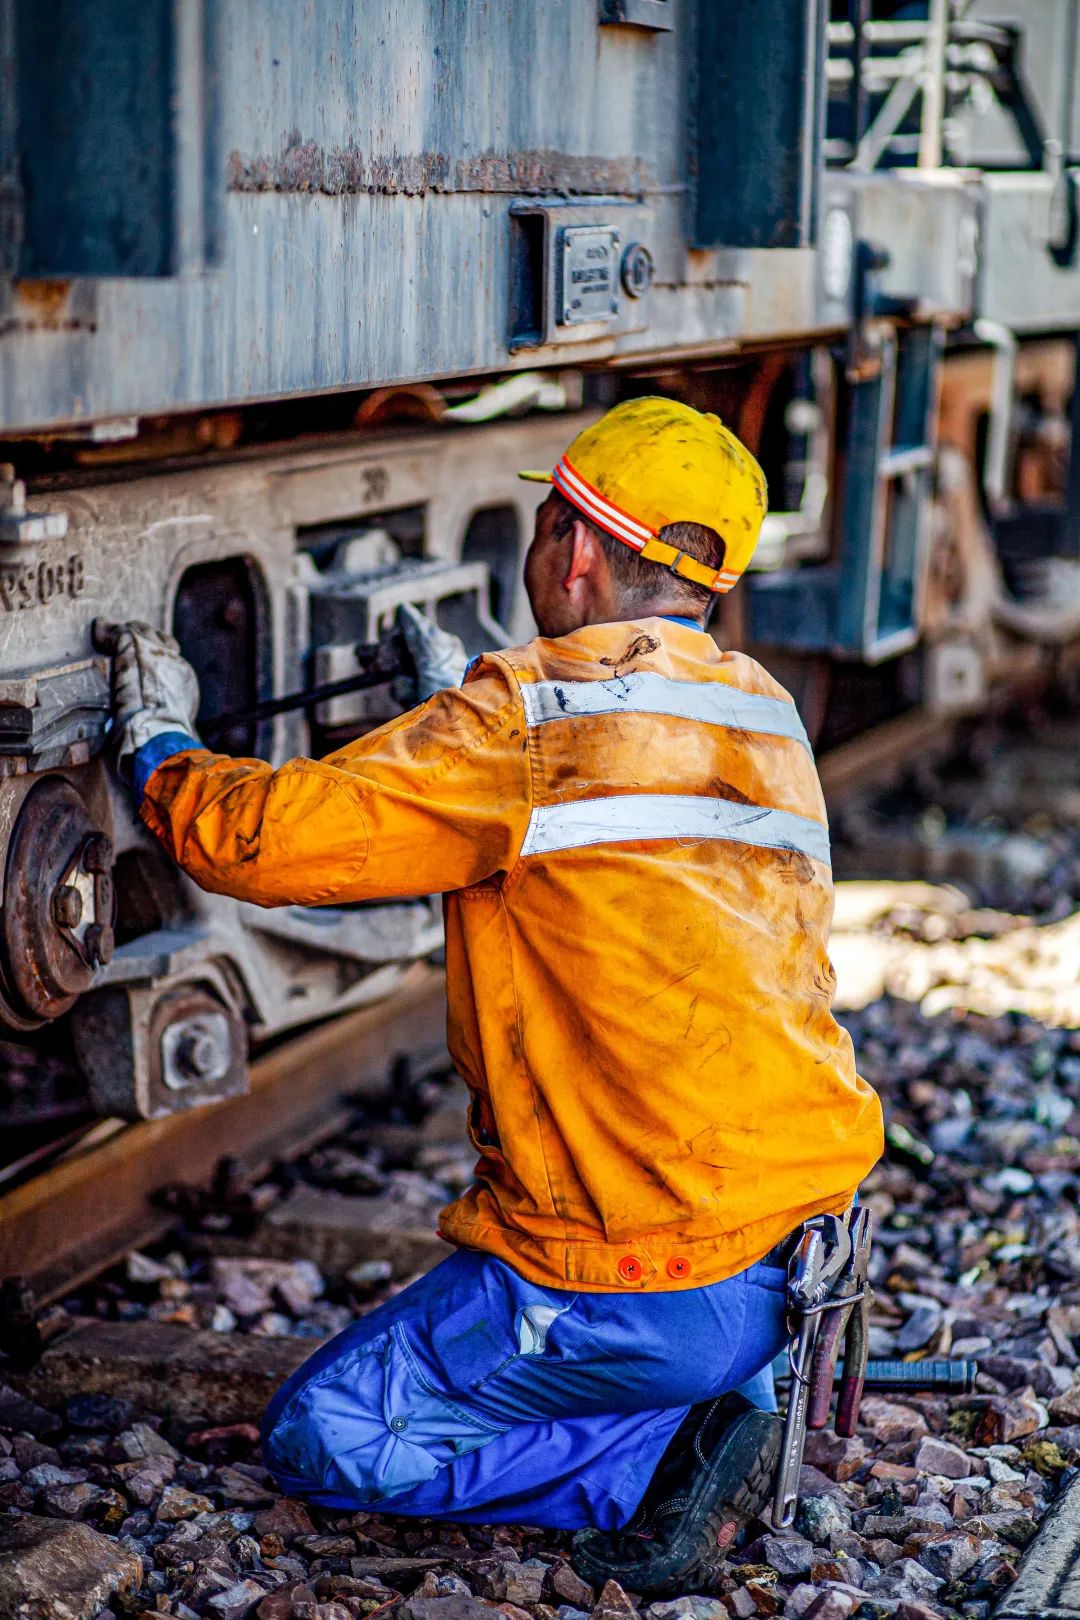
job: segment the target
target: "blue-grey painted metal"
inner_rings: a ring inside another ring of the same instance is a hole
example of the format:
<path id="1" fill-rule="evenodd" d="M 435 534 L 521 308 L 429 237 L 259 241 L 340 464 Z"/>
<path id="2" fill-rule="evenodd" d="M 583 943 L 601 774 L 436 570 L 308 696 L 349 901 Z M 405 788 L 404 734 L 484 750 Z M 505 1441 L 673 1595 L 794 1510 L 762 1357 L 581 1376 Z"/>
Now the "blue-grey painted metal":
<path id="1" fill-rule="evenodd" d="M 83 19 L 49 61 L 48 32 L 74 0 L 0 0 L 0 51 L 7 66 L 0 109 L 0 238 L 23 278 L 0 275 L 0 432 L 423 378 L 646 355 L 717 352 L 741 339 L 820 330 L 823 318 L 813 250 L 797 248 L 781 257 L 724 243 L 700 254 L 688 247 L 688 119 L 700 0 L 658 0 L 625 8 L 625 21 L 602 20 L 597 0 L 260 0 L 114 0 L 74 9 Z M 545 322 L 540 344 L 512 354 L 511 290 L 537 237 L 512 225 L 519 206 L 575 210 L 576 223 L 620 232 L 626 210 L 656 269 L 651 291 L 634 301 L 619 282 L 612 319 L 580 326 Z M 793 64 L 806 44 L 805 6 L 776 24 Z M 726 187 L 735 179 L 735 155 L 716 152 L 708 183 Z M 220 269 L 210 269 L 216 228 L 205 216 L 215 198 L 221 205 Z M 107 130 L 110 82 L 119 62 L 123 92 L 115 98 L 116 129 Z M 66 107 L 79 114 L 49 143 Z M 171 123 L 159 113 L 176 92 Z"/>
<path id="2" fill-rule="evenodd" d="M 15 269 L 21 233 L 23 202 L 17 174 L 16 141 L 17 136 L 15 83 L 17 68 L 15 45 L 14 10 L 10 0 L 0 0 L 0 278 Z"/>
<path id="3" fill-rule="evenodd" d="M 814 240 L 817 184 L 825 113 L 825 27 L 828 9 L 822 0 L 732 0 L 727 5 L 705 4 L 699 10 L 695 100 L 693 237 L 697 245 L 784 248 L 805 246 Z"/>
<path id="4" fill-rule="evenodd" d="M 1028 173 L 1018 190 L 1008 175 L 820 174 L 823 0 L 280 0 L 102 0 L 0 0 L 0 433 L 31 433 L 98 420 L 409 381 L 592 362 L 709 357 L 744 342 L 813 337 L 849 324 L 852 310 L 835 260 L 826 278 L 814 239 L 822 181 L 842 183 L 855 230 L 888 247 L 892 281 L 917 317 L 965 318 L 975 204 L 983 210 L 980 311 L 1034 330 L 1079 324 L 1080 267 L 1053 259 L 1044 240 L 1057 202 L 1050 173 Z M 652 286 L 635 299 L 620 274 L 607 317 L 587 322 L 560 319 L 555 281 L 565 231 L 581 227 L 605 232 L 621 254 L 643 247 L 653 266 Z M 1072 140 L 1064 102 L 1043 120 Z"/>
<path id="5" fill-rule="evenodd" d="M 19 0 L 16 8 L 18 148 L 24 203 L 19 271 L 24 275 L 164 275 L 179 269 L 175 240 L 174 179 L 179 164 L 172 109 L 178 43 L 171 0 L 100 0 L 91 8 L 75 0 Z"/>

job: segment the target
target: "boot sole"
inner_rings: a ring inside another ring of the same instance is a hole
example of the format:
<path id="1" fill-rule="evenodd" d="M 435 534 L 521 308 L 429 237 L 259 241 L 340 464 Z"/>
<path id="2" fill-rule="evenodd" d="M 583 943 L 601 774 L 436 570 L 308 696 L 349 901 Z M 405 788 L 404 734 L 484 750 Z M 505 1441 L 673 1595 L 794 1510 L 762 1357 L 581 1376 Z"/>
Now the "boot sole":
<path id="1" fill-rule="evenodd" d="M 590 1556 L 589 1543 L 604 1533 L 586 1531 L 576 1538 L 571 1561 L 575 1570 L 584 1579 L 601 1586 L 611 1577 L 633 1592 L 650 1597 L 677 1595 L 695 1589 L 694 1583 L 705 1583 L 723 1562 L 737 1531 L 760 1512 L 772 1493 L 783 1433 L 777 1415 L 753 1410 L 734 1422 L 713 1454 L 704 1477 L 697 1481 L 680 1527 L 668 1552 L 653 1559 L 618 1564 Z M 737 1482 L 729 1492 L 722 1494 L 724 1478 L 734 1475 Z M 721 1540 L 722 1532 L 735 1521 L 735 1529 Z"/>

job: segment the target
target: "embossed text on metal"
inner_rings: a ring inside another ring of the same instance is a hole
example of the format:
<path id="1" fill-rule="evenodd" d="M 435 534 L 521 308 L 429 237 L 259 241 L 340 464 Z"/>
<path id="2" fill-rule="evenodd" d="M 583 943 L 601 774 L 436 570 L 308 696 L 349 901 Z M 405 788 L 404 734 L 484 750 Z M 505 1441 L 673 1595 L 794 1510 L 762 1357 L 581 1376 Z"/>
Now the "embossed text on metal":
<path id="1" fill-rule="evenodd" d="M 601 321 L 610 322 L 618 313 L 619 234 L 607 227 L 566 226 L 561 229 L 561 293 L 560 304 L 562 324 L 577 324 Z"/>

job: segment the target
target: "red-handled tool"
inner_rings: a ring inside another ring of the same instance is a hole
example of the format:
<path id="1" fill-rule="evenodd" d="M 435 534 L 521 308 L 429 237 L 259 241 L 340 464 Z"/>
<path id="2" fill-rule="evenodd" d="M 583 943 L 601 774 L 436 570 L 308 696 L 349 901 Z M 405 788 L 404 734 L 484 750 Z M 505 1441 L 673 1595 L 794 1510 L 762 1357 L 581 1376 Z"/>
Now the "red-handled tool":
<path id="1" fill-rule="evenodd" d="M 872 1211 L 862 1207 L 851 1222 L 852 1250 L 849 1273 L 854 1290 L 853 1302 L 847 1316 L 844 1349 L 844 1370 L 837 1397 L 835 1430 L 841 1437 L 852 1437 L 855 1433 L 867 1369 L 869 1315 L 872 1292 L 867 1278 L 872 1234 Z M 830 1365 L 828 1382 L 831 1387 L 833 1369 Z"/>
<path id="2" fill-rule="evenodd" d="M 841 1340 L 845 1347 L 844 1372 L 840 1381 L 835 1425 L 838 1433 L 849 1438 L 855 1431 L 867 1364 L 869 1303 L 871 1295 L 868 1273 L 872 1228 L 872 1211 L 859 1208 L 842 1217 L 819 1216 L 806 1223 L 789 1265 L 788 1284 L 789 1360 L 792 1377 L 774 1494 L 772 1521 L 777 1529 L 791 1526 L 797 1503 L 799 1474 L 807 1428 L 822 1429 L 827 1425 L 832 1401 L 835 1369 Z"/>

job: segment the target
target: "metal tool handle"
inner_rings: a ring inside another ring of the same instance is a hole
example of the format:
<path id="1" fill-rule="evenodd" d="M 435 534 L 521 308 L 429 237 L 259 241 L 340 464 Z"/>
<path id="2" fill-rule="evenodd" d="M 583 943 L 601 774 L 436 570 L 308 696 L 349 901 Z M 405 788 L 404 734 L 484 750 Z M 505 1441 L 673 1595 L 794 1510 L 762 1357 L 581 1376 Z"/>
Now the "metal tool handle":
<path id="1" fill-rule="evenodd" d="M 867 1358 L 869 1315 L 869 1298 L 864 1294 L 852 1311 L 846 1324 L 844 1372 L 837 1395 L 835 1430 L 840 1437 L 849 1438 L 855 1435 L 864 1386 Z"/>
<path id="2" fill-rule="evenodd" d="M 210 738 L 241 724 L 249 724 L 320 704 L 341 696 L 349 695 L 387 683 L 397 675 L 408 672 L 410 665 L 403 651 L 393 662 L 387 655 L 379 655 L 376 649 L 363 649 L 372 656 L 371 665 L 356 674 L 262 701 L 249 707 L 199 720 L 200 735 Z M 403 647 L 402 638 L 397 641 Z"/>
<path id="3" fill-rule="evenodd" d="M 810 1391 L 810 1372 L 818 1323 L 817 1317 L 804 1318 L 791 1353 L 792 1377 L 788 1400 L 780 1457 L 777 1469 L 771 1518 L 775 1529 L 789 1529 L 794 1522 L 798 1499 L 799 1481 L 805 1444 Z"/>
<path id="4" fill-rule="evenodd" d="M 966 1395 L 974 1391 L 978 1368 L 977 1362 L 967 1359 L 949 1359 L 915 1362 L 887 1359 L 867 1361 L 865 1384 L 867 1392 L 898 1393 L 934 1392 Z M 837 1371 L 837 1383 L 843 1376 L 843 1365 Z"/>
<path id="5" fill-rule="evenodd" d="M 841 1342 L 845 1335 L 853 1307 L 845 1308 L 839 1303 L 837 1308 L 825 1313 L 817 1334 L 811 1377 L 807 1423 L 810 1430 L 822 1430 L 827 1426 L 833 1394 L 835 1365 Z"/>
<path id="6" fill-rule="evenodd" d="M 855 1211 L 851 1222 L 853 1255 L 850 1283 L 859 1294 L 845 1321 L 844 1375 L 840 1383 L 836 1407 L 835 1432 L 842 1437 L 849 1438 L 855 1435 L 863 1392 L 868 1355 L 870 1301 L 872 1296 L 868 1275 L 873 1226 L 873 1212 L 865 1206 Z"/>

